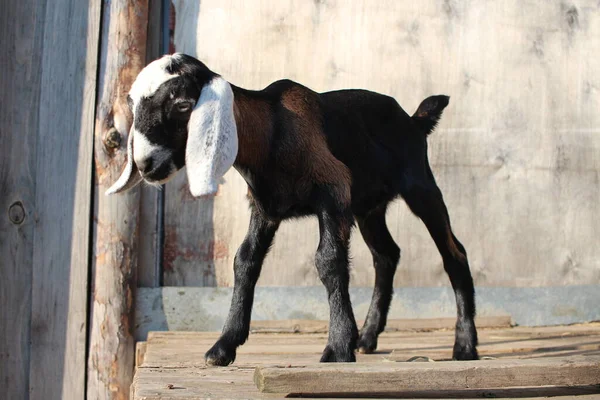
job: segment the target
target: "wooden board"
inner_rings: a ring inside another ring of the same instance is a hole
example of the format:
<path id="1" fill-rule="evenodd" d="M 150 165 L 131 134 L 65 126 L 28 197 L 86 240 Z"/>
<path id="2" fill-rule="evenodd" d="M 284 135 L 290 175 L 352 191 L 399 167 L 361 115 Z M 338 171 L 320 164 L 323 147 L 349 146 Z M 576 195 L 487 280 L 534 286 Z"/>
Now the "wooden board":
<path id="1" fill-rule="evenodd" d="M 8 399 L 26 399 L 29 391 L 31 295 L 33 267 L 32 263 L 36 220 L 35 198 L 36 141 L 38 126 L 39 94 L 39 83 L 41 76 L 42 39 L 45 3 L 38 0 L 5 1 L 0 17 L 0 52 L 2 56 L 0 79 L 0 255 L 0 270 L 2 274 L 0 281 L 0 381 L 3 382 L 2 395 Z M 22 29 L 23 25 L 38 28 Z"/>
<path id="2" fill-rule="evenodd" d="M 294 319 L 290 320 L 263 320 L 251 321 L 251 332 L 260 333 L 280 333 L 284 332 L 295 333 L 324 333 L 328 331 L 329 325 L 329 321 L 319 320 L 311 320 Z M 385 330 L 389 332 L 394 331 L 421 331 L 445 329 L 454 329 L 456 322 L 456 318 L 437 318 L 435 319 L 423 318 L 413 319 L 388 319 Z M 479 328 L 497 328 L 504 327 L 506 328 L 511 326 L 511 316 L 495 316 L 485 317 L 476 317 L 476 326 Z M 365 321 L 357 321 L 358 326 L 362 326 Z"/>
<path id="3" fill-rule="evenodd" d="M 135 357 L 135 367 L 141 366 L 144 363 L 145 355 L 147 347 L 147 343 L 145 342 L 138 342 L 136 343 L 135 352 L 136 352 Z"/>
<path id="4" fill-rule="evenodd" d="M 123 169 L 127 151 L 127 139 L 133 117 L 125 99 L 133 81 L 145 64 L 145 52 L 147 32 L 148 1 L 113 0 L 104 4 L 103 13 L 102 42 L 100 56 L 98 105 L 96 111 L 94 164 L 95 168 L 94 253 L 92 259 L 93 293 L 90 309 L 90 329 L 87 383 L 87 399 L 126 399 L 133 376 L 133 368 L 135 360 L 135 342 L 133 338 L 133 319 L 136 279 L 139 211 L 139 192 L 137 188 L 119 195 L 105 196 L 105 192 L 119 177 Z M 109 141 L 105 140 L 110 131 L 115 137 Z"/>
<path id="5" fill-rule="evenodd" d="M 189 191 L 185 169 L 165 185 L 164 230 L 164 249 L 162 262 L 164 286 L 190 286 L 188 285 L 211 287 L 217 286 L 215 267 L 215 262 L 228 255 L 233 250 L 229 247 L 229 241 L 215 238 L 214 229 L 215 222 L 213 216 L 215 196 L 210 196 L 199 199 L 194 198 Z M 189 40 L 196 41 L 198 37 L 196 30 L 201 5 L 200 1 L 176 2 L 180 6 L 177 10 L 172 5 L 170 9 L 170 28 L 174 34 L 178 24 L 187 24 L 191 30 Z M 175 42 L 170 50 L 182 51 Z"/>
<path id="6" fill-rule="evenodd" d="M 521 358 L 550 357 L 558 353 L 564 356 L 572 356 L 582 354 L 595 354 L 600 351 L 600 328 L 583 325 L 560 329 L 553 327 L 542 328 L 480 329 L 479 334 L 480 340 L 479 351 L 482 356 L 501 358 Z M 428 332 L 392 332 L 381 334 L 377 353 L 372 355 L 357 354 L 359 362 L 386 361 L 405 361 L 414 357 L 427 357 L 434 360 L 447 360 L 451 358 L 454 335 L 452 330 Z M 152 332 L 148 338 L 149 349 L 146 354 L 144 366 L 157 368 L 162 367 L 177 368 L 204 367 L 204 353 L 218 337 L 218 333 L 178 332 Z M 301 355 L 306 362 L 316 362 L 327 341 L 327 334 L 251 334 L 247 343 L 239 348 L 236 364 L 245 360 L 250 361 L 258 355 L 270 358 L 285 354 L 292 360 Z"/>
<path id="7" fill-rule="evenodd" d="M 199 286 L 217 286 L 214 263 L 228 254 L 231 250 L 228 242 L 218 240 L 214 238 L 213 208 L 214 196 L 195 200 L 189 191 L 186 174 L 181 172 L 171 181 L 166 184 L 165 217 L 165 237 L 163 261 L 163 277 L 165 286 L 188 286 L 192 281 Z"/>
<path id="8" fill-rule="evenodd" d="M 252 382 L 254 369 L 229 368 L 200 373 L 196 371 L 182 370 L 145 369 L 136 374 L 132 388 L 131 399 L 136 400 L 166 400 L 243 399 L 283 399 L 288 397 L 282 394 L 260 393 Z M 414 391 L 406 393 L 395 393 L 393 398 L 399 398 L 416 400 L 421 399 L 453 399 L 498 398 L 496 399 L 517 398 L 524 400 L 539 400 L 543 397 L 550 396 L 555 400 L 595 400 L 599 398 L 600 392 L 597 388 L 575 387 L 573 388 L 511 389 L 454 391 Z M 340 393 L 335 395 L 335 399 L 358 398 L 354 395 Z M 320 396 L 316 395 L 310 397 L 315 399 L 332 398 L 333 395 Z M 383 394 L 376 398 L 390 398 L 393 396 Z M 197 385 L 200 380 L 204 381 L 206 385 Z"/>
<path id="9" fill-rule="evenodd" d="M 161 369 L 139 369 L 132 386 L 131 400 L 168 400 L 239 399 L 285 399 L 286 394 L 260 393 L 252 381 L 254 368 L 229 367 L 206 371 Z M 567 388 L 512 389 L 480 390 L 475 389 L 464 391 L 413 391 L 405 393 L 395 393 L 393 398 L 415 399 L 486 398 L 513 398 L 538 400 L 542 397 L 551 396 L 556 400 L 597 400 L 600 395 L 600 389 L 592 387 L 575 387 Z M 336 399 L 347 398 L 351 395 L 342 393 L 334 395 Z M 380 398 L 391 398 L 390 394 L 377 397 Z M 322 398 L 326 396 L 315 395 L 310 398 Z"/>
<path id="10" fill-rule="evenodd" d="M 39 86 L 30 90 L 39 91 L 39 117 L 36 121 L 35 208 L 32 215 L 35 222 L 33 256 L 31 334 L 31 359 L 29 379 L 29 398 L 33 400 L 51 398 L 80 399 L 85 397 L 86 350 L 90 230 L 93 135 L 101 0 L 80 1 L 70 0 L 40 2 L 43 13 L 35 26 L 31 26 L 26 19 L 14 22 L 21 24 L 19 30 L 38 30 L 42 31 L 41 74 Z M 31 107 L 25 103 L 12 102 L 11 109 Z M 21 48 L 20 52 L 29 53 L 36 50 Z M 37 108 L 30 108 L 28 112 L 37 113 Z M 9 132 L 17 137 L 19 132 Z"/>
<path id="11" fill-rule="evenodd" d="M 293 393 L 362 393 L 366 394 L 379 393 L 399 393 L 413 391 L 450 391 L 478 389 L 553 386 L 585 386 L 600 385 L 600 357 L 559 358 L 516 360 L 491 360 L 464 362 L 457 361 L 435 362 L 400 362 L 370 365 L 354 364 L 326 364 L 292 367 L 257 367 L 253 380 L 261 392 L 286 394 Z"/>
<path id="12" fill-rule="evenodd" d="M 150 185 L 140 185 L 139 189 L 140 195 L 138 252 L 137 281 L 138 287 L 160 287 L 160 282 L 159 271 L 157 271 L 156 264 L 157 219 L 159 190 Z M 146 55 L 146 64 L 160 57 L 162 53 L 160 48 L 161 42 L 161 12 L 162 0 L 148 0 L 148 21 Z"/>
<path id="13" fill-rule="evenodd" d="M 148 338 L 143 362 L 138 366 L 132 387 L 132 400 L 228 398 L 237 399 L 246 398 L 259 399 L 284 398 L 279 394 L 260 393 L 253 382 L 254 369 L 258 366 L 272 366 L 297 368 L 316 365 L 327 340 L 327 334 L 252 333 L 247 343 L 239 348 L 235 364 L 224 368 L 207 368 L 204 363 L 204 353 L 218 337 L 219 333 L 191 332 L 151 332 Z M 600 356 L 600 324 L 587 324 L 583 325 L 534 328 L 523 327 L 496 329 L 480 329 L 479 334 L 481 352 L 504 360 L 531 359 L 535 357 L 553 359 L 558 347 L 571 348 L 564 356 Z M 394 365 L 396 360 L 404 361 L 415 356 L 428 357 L 435 360 L 442 360 L 451 358 L 454 333 L 451 329 L 425 332 L 388 332 L 380 336 L 378 353 L 369 355 L 357 354 L 357 365 L 369 366 L 380 365 Z M 532 396 L 600 394 L 600 388 L 547 389 L 541 390 L 531 390 L 516 392 L 512 389 L 438 393 L 439 397 L 466 395 L 478 397 L 485 395 L 528 397 Z M 535 344 L 537 351 L 530 354 L 509 353 L 512 347 L 521 347 L 529 341 Z M 436 393 L 412 392 L 409 398 L 432 397 Z M 410 364 L 445 364 L 445 362 L 429 363 L 415 363 Z"/>

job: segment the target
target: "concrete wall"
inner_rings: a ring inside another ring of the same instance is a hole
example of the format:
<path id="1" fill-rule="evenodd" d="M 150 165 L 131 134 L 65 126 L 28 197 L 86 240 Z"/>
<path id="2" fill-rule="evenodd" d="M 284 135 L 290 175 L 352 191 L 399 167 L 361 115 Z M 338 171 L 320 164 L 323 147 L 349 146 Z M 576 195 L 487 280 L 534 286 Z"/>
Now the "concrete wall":
<path id="1" fill-rule="evenodd" d="M 525 0 L 500 1 L 294 0 L 209 0 L 195 1 L 175 0 L 176 16 L 175 43 L 177 50 L 194 55 L 234 84 L 257 90 L 280 78 L 290 78 L 319 91 L 346 88 L 364 88 L 392 95 L 410 114 L 427 95 L 445 93 L 452 99 L 436 132 L 430 138 L 430 160 L 448 205 L 455 233 L 467 249 L 477 286 L 531 287 L 561 285 L 600 284 L 600 207 L 598 203 L 600 192 L 600 3 L 596 0 L 565 1 Z M 215 199 L 196 201 L 187 194 L 184 173 L 167 186 L 167 239 L 165 284 L 181 286 L 232 286 L 232 259 L 246 231 L 249 215 L 245 198 L 246 184 L 233 169 Z M 403 251 L 395 286 L 449 286 L 438 254 L 423 224 L 411 214 L 401 200 L 389 208 L 387 219 L 392 233 Z M 283 224 L 258 285 L 308 286 L 320 285 L 312 260 L 319 239 L 316 219 Z M 371 286 L 374 278 L 369 252 L 356 230 L 352 242 L 352 285 Z"/>
<path id="2" fill-rule="evenodd" d="M 509 316 L 513 324 L 524 326 L 543 326 L 575 323 L 600 320 L 600 292 L 597 285 L 578 285 L 580 286 L 514 288 L 502 287 L 479 287 L 477 293 L 477 326 L 481 329 L 480 318 Z M 232 288 L 186 287 L 165 287 L 161 288 L 140 288 L 136 294 L 135 340 L 146 340 L 149 331 L 218 331 L 222 329 L 231 303 Z M 322 285 L 311 287 L 261 287 L 256 290 L 252 315 L 252 321 L 269 320 L 329 320 L 329 311 L 326 289 Z M 407 319 L 452 319 L 456 317 L 453 292 L 450 287 L 408 288 L 395 288 L 388 318 L 398 320 L 397 326 L 408 328 Z M 363 287 L 350 288 L 350 295 L 357 322 L 365 318 L 370 304 L 372 289 Z M 449 323 L 447 328 L 452 328 L 454 323 Z"/>

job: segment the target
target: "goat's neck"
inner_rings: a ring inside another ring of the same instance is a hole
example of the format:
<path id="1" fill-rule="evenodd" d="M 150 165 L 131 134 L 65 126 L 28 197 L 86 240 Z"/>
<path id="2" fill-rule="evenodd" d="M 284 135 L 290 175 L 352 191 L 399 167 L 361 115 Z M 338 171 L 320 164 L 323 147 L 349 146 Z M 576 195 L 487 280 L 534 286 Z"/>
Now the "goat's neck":
<path id="1" fill-rule="evenodd" d="M 261 170 L 266 162 L 269 149 L 269 145 L 272 129 L 272 113 L 268 102 L 261 96 L 261 92 L 246 90 L 232 85 L 234 96 L 234 114 L 237 128 L 238 142 L 238 152 L 234 167 L 240 171 L 245 171 L 255 174 Z"/>

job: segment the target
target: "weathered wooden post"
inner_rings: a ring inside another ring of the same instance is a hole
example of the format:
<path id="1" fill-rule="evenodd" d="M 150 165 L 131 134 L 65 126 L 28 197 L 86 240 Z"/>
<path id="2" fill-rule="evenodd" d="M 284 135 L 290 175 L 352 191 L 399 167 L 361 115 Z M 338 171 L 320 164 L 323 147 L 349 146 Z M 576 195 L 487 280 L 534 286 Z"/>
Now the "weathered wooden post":
<path id="1" fill-rule="evenodd" d="M 135 189 L 121 195 L 106 197 L 103 192 L 120 176 L 125 161 L 127 137 L 132 120 L 126 101 L 126 95 L 137 74 L 145 65 L 148 15 L 148 0 L 104 0 L 103 7 L 98 94 L 95 129 L 95 176 L 94 240 L 90 340 L 87 395 L 87 399 L 127 399 L 133 375 L 134 357 L 133 319 L 136 279 L 139 191 Z"/>

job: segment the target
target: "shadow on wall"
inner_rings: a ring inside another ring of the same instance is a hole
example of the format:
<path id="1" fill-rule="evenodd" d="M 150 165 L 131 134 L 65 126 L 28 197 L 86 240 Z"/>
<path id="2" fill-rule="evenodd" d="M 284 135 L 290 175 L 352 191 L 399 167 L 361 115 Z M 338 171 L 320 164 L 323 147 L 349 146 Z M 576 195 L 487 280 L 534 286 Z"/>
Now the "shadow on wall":
<path id="1" fill-rule="evenodd" d="M 165 237 L 163 261 L 163 278 L 165 286 L 194 286 L 213 287 L 217 285 L 214 263 L 215 254 L 222 252 L 222 246 L 215 241 L 213 220 L 214 206 L 214 197 L 199 199 L 194 198 L 189 191 L 185 170 L 181 172 L 173 180 L 166 185 L 165 200 Z M 198 16 L 200 12 L 201 1 L 194 1 L 174 0 L 171 5 L 171 29 L 173 36 L 171 50 L 197 56 L 196 51 L 198 44 L 196 35 L 190 35 L 189 32 L 197 32 Z M 177 15 L 194 16 L 186 19 L 185 29 L 177 26 Z"/>

